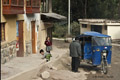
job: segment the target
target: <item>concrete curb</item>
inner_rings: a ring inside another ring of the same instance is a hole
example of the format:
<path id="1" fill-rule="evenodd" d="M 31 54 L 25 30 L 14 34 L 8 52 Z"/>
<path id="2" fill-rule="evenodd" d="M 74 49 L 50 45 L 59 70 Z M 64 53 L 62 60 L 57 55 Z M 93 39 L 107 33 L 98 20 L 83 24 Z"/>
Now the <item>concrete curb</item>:
<path id="1" fill-rule="evenodd" d="M 63 41 L 68 40 L 72 40 L 72 38 L 53 38 L 53 40 L 62 40 Z"/>
<path id="2" fill-rule="evenodd" d="M 53 40 L 60 40 L 64 41 L 66 39 L 62 38 L 53 38 Z"/>
<path id="3" fill-rule="evenodd" d="M 114 44 L 113 42 L 112 46 L 119 46 L 120 48 L 120 44 Z"/>

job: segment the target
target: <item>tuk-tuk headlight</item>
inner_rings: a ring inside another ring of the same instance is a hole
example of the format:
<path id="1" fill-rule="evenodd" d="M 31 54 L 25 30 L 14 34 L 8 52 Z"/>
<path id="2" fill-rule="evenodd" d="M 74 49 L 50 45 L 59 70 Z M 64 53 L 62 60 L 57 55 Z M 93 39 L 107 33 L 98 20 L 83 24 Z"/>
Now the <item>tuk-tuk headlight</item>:
<path id="1" fill-rule="evenodd" d="M 107 56 L 107 53 L 103 53 L 103 56 Z"/>
<path id="2" fill-rule="evenodd" d="M 92 51 L 95 52 L 95 50 Z"/>
<path id="3" fill-rule="evenodd" d="M 106 50 L 102 50 L 102 54 L 103 56 L 107 56 L 108 55 L 108 51 Z"/>

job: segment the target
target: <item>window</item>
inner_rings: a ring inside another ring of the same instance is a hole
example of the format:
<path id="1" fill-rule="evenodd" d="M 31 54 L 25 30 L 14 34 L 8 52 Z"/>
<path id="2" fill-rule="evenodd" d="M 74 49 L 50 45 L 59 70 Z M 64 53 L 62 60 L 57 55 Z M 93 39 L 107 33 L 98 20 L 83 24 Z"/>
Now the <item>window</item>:
<path id="1" fill-rule="evenodd" d="M 24 5 L 24 0 L 11 0 L 11 4 L 14 5 Z"/>
<path id="2" fill-rule="evenodd" d="M 87 24 L 82 24 L 82 28 L 87 28 Z"/>
<path id="3" fill-rule="evenodd" d="M 49 0 L 41 0 L 41 12 L 48 12 L 49 10 Z"/>
<path id="4" fill-rule="evenodd" d="M 32 6 L 36 6 L 36 0 L 35 0 L 32 2 Z"/>
<path id="5" fill-rule="evenodd" d="M 24 5 L 24 0 L 3 0 L 3 4 L 9 4 L 9 1 L 11 1 L 11 4 L 14 5 Z"/>
<path id="6" fill-rule="evenodd" d="M 107 25 L 106 26 L 105 24 L 104 29 L 107 30 Z"/>
<path id="7" fill-rule="evenodd" d="M 3 4 L 9 4 L 9 0 L 3 0 Z"/>
<path id="8" fill-rule="evenodd" d="M 11 4 L 16 5 L 17 5 L 17 0 L 11 0 Z"/>
<path id="9" fill-rule="evenodd" d="M 36 3 L 36 7 L 37 5 L 39 8 L 40 4 L 40 1 Z"/>
<path id="10" fill-rule="evenodd" d="M 5 41 L 5 23 L 0 23 L 1 27 L 1 32 L 0 39 L 1 41 Z"/>
<path id="11" fill-rule="evenodd" d="M 31 0 L 27 0 L 27 6 L 31 6 Z"/>
<path id="12" fill-rule="evenodd" d="M 32 5 L 34 7 L 40 7 L 40 3 L 39 0 L 33 0 Z"/>
<path id="13" fill-rule="evenodd" d="M 25 5 L 30 6 L 32 5 L 34 7 L 40 7 L 40 0 L 27 0 L 27 4 Z"/>
<path id="14" fill-rule="evenodd" d="M 111 38 L 110 37 L 106 38 L 102 37 L 93 37 L 93 43 L 92 41 L 93 46 L 110 46 L 111 44 Z"/>
<path id="15" fill-rule="evenodd" d="M 91 31 L 93 31 L 97 32 L 102 33 L 102 31 L 103 27 L 100 25 L 91 25 Z"/>
<path id="16" fill-rule="evenodd" d="M 24 0 L 19 0 L 18 3 L 20 5 L 24 5 Z"/>

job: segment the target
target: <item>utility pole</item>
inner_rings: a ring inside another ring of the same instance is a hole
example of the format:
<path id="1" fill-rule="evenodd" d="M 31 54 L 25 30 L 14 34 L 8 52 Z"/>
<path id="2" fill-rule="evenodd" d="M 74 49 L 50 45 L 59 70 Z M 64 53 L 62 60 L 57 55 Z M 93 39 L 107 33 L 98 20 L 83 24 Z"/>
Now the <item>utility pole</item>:
<path id="1" fill-rule="evenodd" d="M 119 6 L 118 11 L 119 19 L 120 21 L 120 0 L 119 1 L 119 5 L 118 8 Z"/>
<path id="2" fill-rule="evenodd" d="M 68 35 L 72 34 L 70 32 L 70 0 L 68 0 Z"/>

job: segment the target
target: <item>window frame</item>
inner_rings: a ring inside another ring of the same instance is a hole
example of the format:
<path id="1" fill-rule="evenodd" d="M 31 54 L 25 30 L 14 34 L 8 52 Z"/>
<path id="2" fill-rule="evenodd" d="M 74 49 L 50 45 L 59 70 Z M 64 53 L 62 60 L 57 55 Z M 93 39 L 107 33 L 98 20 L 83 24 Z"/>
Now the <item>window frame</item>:
<path id="1" fill-rule="evenodd" d="M 14 1 L 15 2 L 14 0 L 12 0 L 11 1 L 11 5 L 18 6 L 24 6 L 24 0 L 23 1 L 19 0 L 16 0 L 16 2 L 16 4 L 13 4 L 12 1 Z M 23 4 L 18 4 L 21 2 L 23 2 Z"/>
<path id="2" fill-rule="evenodd" d="M 31 3 L 32 7 L 41 7 L 40 6 L 40 0 L 32 0 L 32 5 Z M 33 2 L 35 2 L 35 5 L 33 5 Z M 39 1 L 39 6 L 37 4 Z M 38 2 L 37 3 L 37 1 L 38 1 Z"/>
<path id="3" fill-rule="evenodd" d="M 3 5 L 7 5 L 18 6 L 24 6 L 24 0 L 20 1 L 22 0 L 8 0 L 8 4 L 4 4 L 4 2 L 7 2 L 7 0 L 3 0 L 2 4 L 3 2 Z M 19 3 L 23 2 L 22 3 L 22 4 Z M 13 2 L 14 2 L 14 3 L 13 4 Z M 15 4 L 15 2 L 16 2 L 16 3 Z"/>
<path id="4" fill-rule="evenodd" d="M 28 1 L 26 0 L 26 5 L 27 7 L 31 7 L 32 5 L 32 0 Z M 30 5 L 27 5 L 29 1 Z"/>
<path id="5" fill-rule="evenodd" d="M 9 5 L 10 4 L 10 0 L 8 0 L 8 3 L 7 2 L 7 0 L 2 0 L 3 5 Z M 5 4 L 3 3 L 6 2 L 8 4 Z"/>
<path id="6" fill-rule="evenodd" d="M 88 27 L 87 24 L 82 24 L 82 28 L 87 28 Z"/>
<path id="7" fill-rule="evenodd" d="M 48 13 L 49 11 L 49 0 L 48 1 L 48 5 L 47 3 L 46 0 L 41 0 L 41 2 L 40 9 L 41 7 L 40 11 L 44 13 Z M 46 7 L 46 3 L 47 5 Z"/>
<path id="8" fill-rule="evenodd" d="M 26 0 L 26 7 L 40 7 L 40 0 L 29 0 L 29 1 Z M 30 3 L 28 6 L 28 2 Z M 38 4 L 38 2 L 39 2 L 39 3 Z"/>

